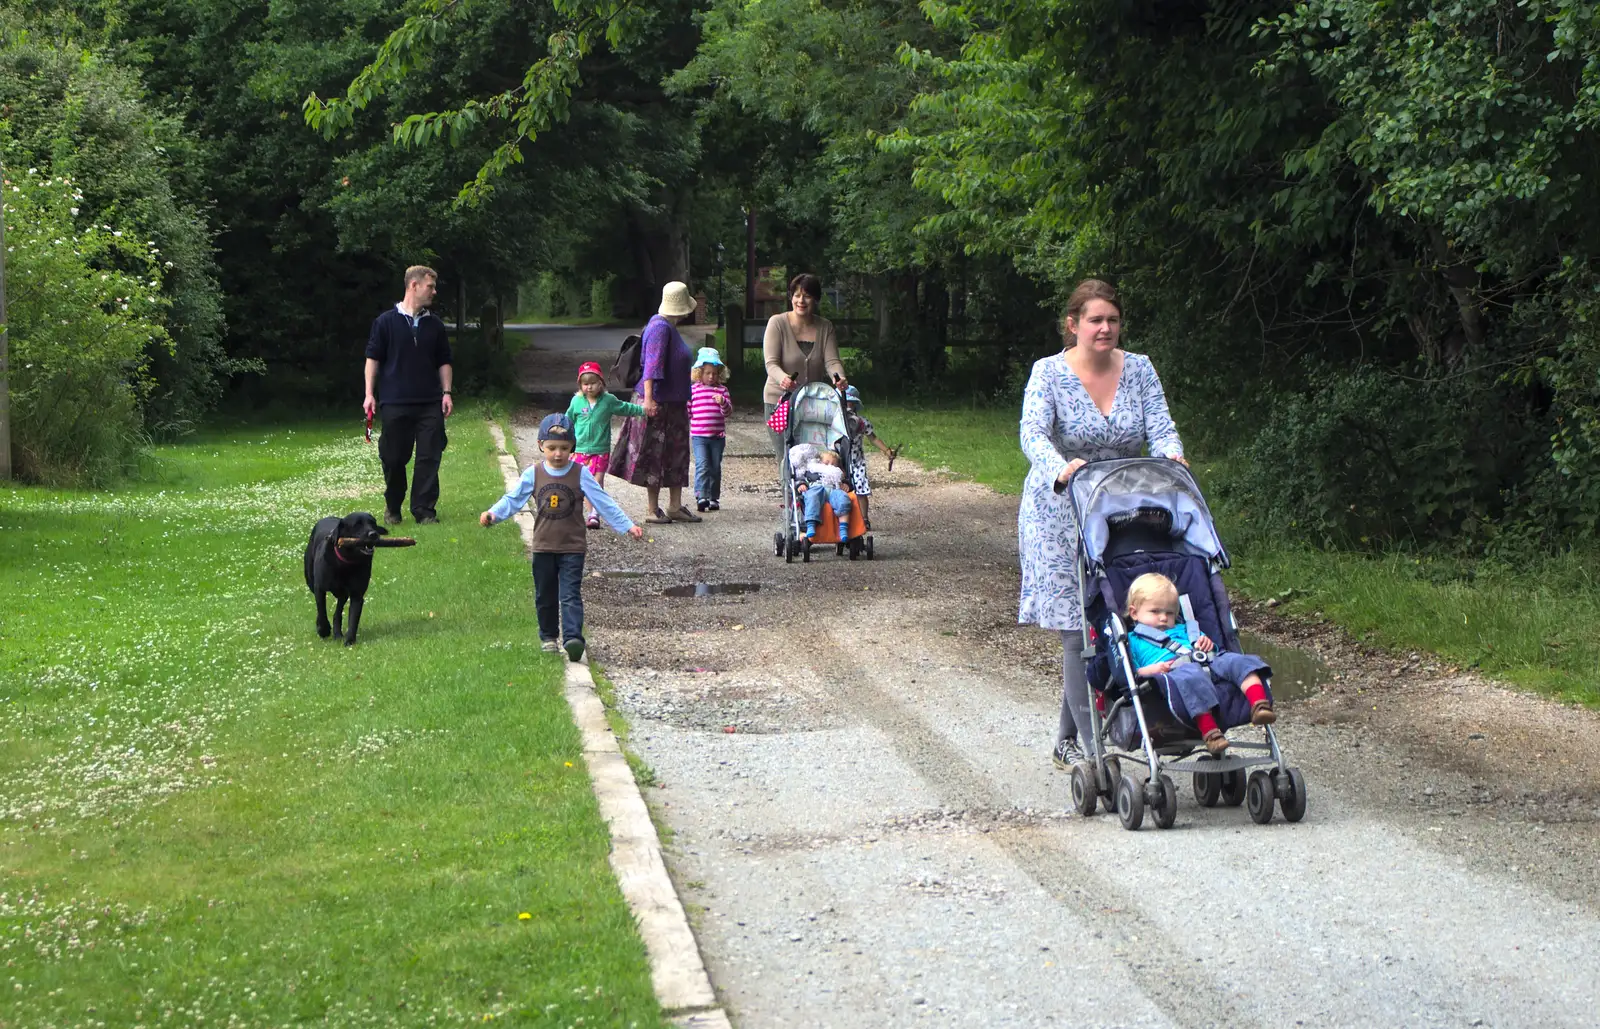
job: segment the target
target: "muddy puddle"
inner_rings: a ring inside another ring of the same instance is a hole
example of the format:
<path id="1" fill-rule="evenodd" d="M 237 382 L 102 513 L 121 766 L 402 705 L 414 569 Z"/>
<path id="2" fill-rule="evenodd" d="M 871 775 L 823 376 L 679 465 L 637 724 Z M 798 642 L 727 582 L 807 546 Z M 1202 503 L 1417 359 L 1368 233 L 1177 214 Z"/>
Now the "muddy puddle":
<path id="1" fill-rule="evenodd" d="M 1244 652 L 1258 655 L 1270 665 L 1273 673 L 1271 681 L 1272 694 L 1276 699 L 1285 701 L 1303 699 L 1316 693 L 1332 682 L 1332 670 L 1312 653 L 1295 648 L 1277 645 L 1250 632 L 1241 630 L 1239 634 L 1241 647 Z"/>
<path id="2" fill-rule="evenodd" d="M 694 598 L 727 595 L 744 595 L 758 592 L 761 588 L 760 583 L 719 583 L 697 582 L 669 587 L 662 591 L 664 596 L 678 598 Z"/>

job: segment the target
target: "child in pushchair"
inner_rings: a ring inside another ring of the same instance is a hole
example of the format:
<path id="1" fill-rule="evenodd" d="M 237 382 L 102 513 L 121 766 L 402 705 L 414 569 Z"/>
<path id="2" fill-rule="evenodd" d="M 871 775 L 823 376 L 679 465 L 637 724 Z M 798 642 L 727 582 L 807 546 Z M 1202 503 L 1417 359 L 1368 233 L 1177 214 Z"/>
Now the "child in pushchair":
<path id="1" fill-rule="evenodd" d="M 1222 704 L 1218 690 L 1225 685 L 1239 689 L 1251 704 L 1251 724 L 1263 725 L 1274 722 L 1276 716 L 1263 679 L 1271 676 L 1271 668 L 1257 656 L 1217 650 L 1211 638 L 1180 617 L 1180 594 L 1176 584 L 1160 573 L 1144 573 L 1130 584 L 1127 595 L 1127 615 L 1133 624 L 1129 627 L 1128 644 L 1136 677 L 1145 679 L 1167 675 L 1211 754 L 1220 757 L 1230 745 L 1212 712 Z"/>
<path id="2" fill-rule="evenodd" d="M 1093 693 L 1085 742 L 1088 758 L 1072 767 L 1072 804 L 1083 815 L 1093 814 L 1098 800 L 1117 811 L 1125 828 L 1137 829 L 1148 805 L 1159 828 L 1168 828 L 1176 821 L 1177 793 L 1167 772 L 1190 772 L 1196 800 L 1205 807 L 1246 802 L 1254 822 L 1270 822 L 1276 802 L 1289 821 L 1299 821 L 1306 809 L 1305 781 L 1298 770 L 1286 764 L 1274 731 L 1269 666 L 1242 652 L 1220 572 L 1229 565 L 1204 499 L 1189 471 L 1177 462 L 1153 457 L 1092 462 L 1079 469 L 1068 482 L 1068 512 L 1080 539 L 1077 565 L 1087 677 Z M 1226 731 L 1249 724 L 1262 730 L 1261 743 L 1225 739 Z M 1120 757 L 1134 758 L 1147 769 L 1146 778 L 1122 773 Z M 1219 683 L 1195 665 L 1213 664 Z"/>
<path id="3" fill-rule="evenodd" d="M 830 450 L 819 450 L 814 444 L 802 443 L 791 447 L 789 453 L 790 465 L 794 473 L 796 493 L 801 494 L 804 536 L 809 541 L 815 541 L 818 528 L 822 521 L 824 503 L 831 507 L 837 521 L 847 524 L 851 514 L 852 496 L 843 489 L 843 471 L 839 454 Z"/>

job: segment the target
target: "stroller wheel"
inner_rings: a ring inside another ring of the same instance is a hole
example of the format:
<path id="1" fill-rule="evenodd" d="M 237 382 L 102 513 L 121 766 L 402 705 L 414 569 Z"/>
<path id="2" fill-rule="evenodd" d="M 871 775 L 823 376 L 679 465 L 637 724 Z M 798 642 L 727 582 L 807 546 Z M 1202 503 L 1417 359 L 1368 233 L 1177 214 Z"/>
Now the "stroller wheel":
<path id="1" fill-rule="evenodd" d="M 1198 772 L 1192 774 L 1193 791 L 1196 802 L 1202 806 L 1208 808 L 1216 806 L 1220 797 L 1222 785 L 1222 775 L 1218 773 Z M 1196 760 L 1203 761 L 1210 761 L 1210 757 L 1203 757 Z"/>
<path id="2" fill-rule="evenodd" d="M 1110 808 L 1115 806 L 1115 796 L 1118 782 L 1122 778 L 1122 774 L 1119 759 L 1114 756 L 1107 756 L 1102 759 L 1102 781 L 1104 785 L 1102 792 L 1106 800 L 1106 806 Z"/>
<path id="3" fill-rule="evenodd" d="M 1156 794 L 1152 799 L 1150 805 L 1156 826 L 1161 829 L 1170 829 L 1175 822 L 1178 806 L 1177 790 L 1171 779 L 1163 773 L 1156 779 L 1151 781 L 1151 785 Z"/>
<path id="4" fill-rule="evenodd" d="M 1250 773 L 1248 778 L 1246 804 L 1251 820 L 1258 824 L 1267 824 L 1273 819 L 1273 808 L 1275 800 L 1272 780 L 1270 774 L 1262 769 Z"/>
<path id="5" fill-rule="evenodd" d="M 1234 807 L 1238 806 L 1245 801 L 1246 787 L 1245 775 L 1241 769 L 1222 773 L 1220 777 L 1220 799 L 1225 806 Z"/>
<path id="6" fill-rule="evenodd" d="M 784 548 L 785 563 L 792 563 L 797 552 L 797 543 L 791 532 L 786 538 Z"/>
<path id="7" fill-rule="evenodd" d="M 1305 781 L 1299 769 L 1295 767 L 1286 769 L 1287 787 L 1286 795 L 1281 799 L 1281 807 L 1284 818 L 1291 823 L 1300 821 L 1305 814 L 1307 797 Z"/>
<path id="8" fill-rule="evenodd" d="M 1082 816 L 1092 816 L 1095 812 L 1098 798 L 1094 787 L 1093 774 L 1093 766 L 1086 762 L 1080 762 L 1073 765 L 1070 785 L 1073 809 Z"/>
<path id="9" fill-rule="evenodd" d="M 1145 805 L 1142 787 L 1130 776 L 1123 776 L 1117 783 L 1115 798 L 1116 810 L 1124 828 L 1130 831 L 1137 830 L 1142 823 Z"/>
<path id="10" fill-rule="evenodd" d="M 869 534 L 865 541 L 865 549 L 867 560 L 873 560 L 873 539 Z"/>
<path id="11" fill-rule="evenodd" d="M 812 542 L 808 539 L 801 541 L 802 563 L 810 563 L 811 559 Z"/>
<path id="12" fill-rule="evenodd" d="M 783 556 L 785 548 L 784 535 L 781 533 L 774 533 L 774 552 L 775 556 Z"/>

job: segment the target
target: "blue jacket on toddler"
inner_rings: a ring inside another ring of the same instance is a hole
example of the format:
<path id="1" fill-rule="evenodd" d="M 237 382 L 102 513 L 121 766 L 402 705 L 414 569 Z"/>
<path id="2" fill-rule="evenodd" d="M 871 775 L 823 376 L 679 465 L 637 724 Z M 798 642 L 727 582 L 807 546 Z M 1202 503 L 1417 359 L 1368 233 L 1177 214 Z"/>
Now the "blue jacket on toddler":
<path id="1" fill-rule="evenodd" d="M 1180 662 L 1171 671 L 1154 677 L 1161 682 L 1168 704 L 1174 715 L 1191 726 L 1197 715 L 1209 711 L 1217 715 L 1219 724 L 1226 729 L 1242 722 L 1222 718 L 1222 688 L 1240 692 L 1240 684 L 1254 672 L 1266 681 L 1271 675 L 1271 667 L 1258 656 L 1213 650 L 1204 664 L 1196 662 L 1188 625 L 1180 623 L 1165 631 L 1133 622 L 1129 627 L 1128 644 L 1134 670 L 1169 660 Z"/>

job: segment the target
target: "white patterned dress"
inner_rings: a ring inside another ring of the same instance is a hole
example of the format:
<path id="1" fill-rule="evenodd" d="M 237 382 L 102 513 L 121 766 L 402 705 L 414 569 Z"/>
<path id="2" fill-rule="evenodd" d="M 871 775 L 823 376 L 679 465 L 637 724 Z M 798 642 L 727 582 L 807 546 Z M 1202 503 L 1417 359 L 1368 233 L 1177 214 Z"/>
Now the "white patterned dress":
<path id="1" fill-rule="evenodd" d="M 1152 455 L 1182 456 L 1182 446 L 1155 369 L 1147 357 L 1127 352 L 1109 417 L 1101 413 L 1062 352 L 1035 362 L 1025 391 L 1020 426 L 1020 444 L 1031 463 L 1019 509 L 1018 530 L 1021 582 L 1018 622 L 1055 630 L 1081 629 L 1081 609 L 1076 568 L 1077 538 L 1069 520 L 1066 495 L 1053 489 L 1055 479 L 1071 459 L 1096 460 L 1142 456 L 1147 445 Z"/>

